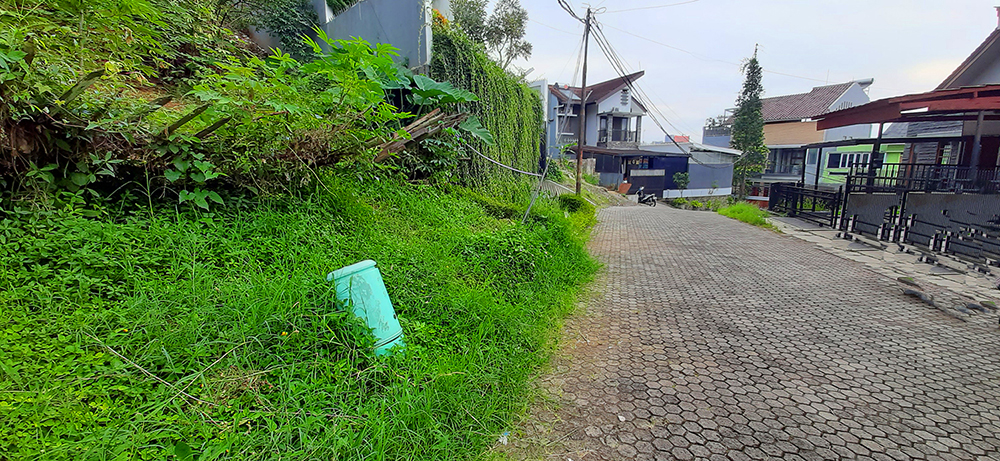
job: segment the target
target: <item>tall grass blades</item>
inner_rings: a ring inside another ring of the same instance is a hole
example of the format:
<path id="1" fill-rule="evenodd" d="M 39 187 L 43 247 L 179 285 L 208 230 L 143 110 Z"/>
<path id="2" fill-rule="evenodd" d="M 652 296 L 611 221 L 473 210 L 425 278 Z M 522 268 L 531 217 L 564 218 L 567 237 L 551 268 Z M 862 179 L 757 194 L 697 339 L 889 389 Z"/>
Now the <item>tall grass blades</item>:
<path id="1" fill-rule="evenodd" d="M 777 229 L 767 220 L 770 215 L 767 211 L 747 202 L 738 202 L 728 206 L 718 209 L 719 214 L 750 224 L 761 227 L 772 229 Z"/>
<path id="2" fill-rule="evenodd" d="M 514 220 L 496 216 L 462 188 L 446 190 L 388 180 L 366 182 L 326 177 L 320 191 L 296 200 L 234 204 L 217 214 L 169 209 L 131 213 L 129 204 L 99 220 L 59 211 L 0 219 L 0 429 L 0 458 L 62 460 L 242 459 L 469 459 L 481 455 L 524 407 L 527 380 L 546 356 L 547 337 L 596 267 L 582 247 L 593 208 L 566 214 L 555 201 L 541 201 L 528 225 L 519 224 L 520 206 L 501 205 L 519 212 Z M 363 323 L 337 306 L 325 273 L 369 257 L 378 262 L 406 335 L 407 351 L 379 360 L 370 352 L 372 336 Z"/>

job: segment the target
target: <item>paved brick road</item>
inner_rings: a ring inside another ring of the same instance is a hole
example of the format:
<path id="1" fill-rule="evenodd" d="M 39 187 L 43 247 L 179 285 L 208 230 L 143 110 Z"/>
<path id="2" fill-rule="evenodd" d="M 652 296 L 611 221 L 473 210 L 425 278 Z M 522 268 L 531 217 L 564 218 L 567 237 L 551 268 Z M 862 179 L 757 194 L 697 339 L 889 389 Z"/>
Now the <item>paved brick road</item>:
<path id="1" fill-rule="evenodd" d="M 604 209 L 590 249 L 607 265 L 589 315 L 569 321 L 567 347 L 543 385 L 559 404 L 551 411 L 541 411 L 525 438 L 543 439 L 549 459 L 719 459 L 1000 459 L 1000 339 L 994 314 L 964 324 L 901 295 L 896 282 L 867 270 L 863 265 L 822 252 L 813 245 L 710 213 L 675 210 L 667 207 L 620 207 Z"/>

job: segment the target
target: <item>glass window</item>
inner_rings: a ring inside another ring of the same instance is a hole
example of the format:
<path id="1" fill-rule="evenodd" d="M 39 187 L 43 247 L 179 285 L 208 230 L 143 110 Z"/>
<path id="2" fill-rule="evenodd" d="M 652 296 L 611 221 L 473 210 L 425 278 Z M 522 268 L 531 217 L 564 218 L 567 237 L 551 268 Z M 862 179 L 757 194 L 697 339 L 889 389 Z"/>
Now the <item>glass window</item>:
<path id="1" fill-rule="evenodd" d="M 806 163 L 809 165 L 814 165 L 817 163 L 818 159 L 818 149 L 809 149 L 807 152 L 807 159 Z"/>

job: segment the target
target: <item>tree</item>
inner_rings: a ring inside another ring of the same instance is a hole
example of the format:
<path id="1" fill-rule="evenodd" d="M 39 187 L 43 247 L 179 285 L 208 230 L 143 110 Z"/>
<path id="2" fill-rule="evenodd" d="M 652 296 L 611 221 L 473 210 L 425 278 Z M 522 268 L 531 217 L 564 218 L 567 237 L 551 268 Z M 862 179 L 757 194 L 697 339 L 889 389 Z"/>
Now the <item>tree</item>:
<path id="1" fill-rule="evenodd" d="M 690 182 L 689 173 L 685 172 L 676 172 L 672 178 L 682 197 L 683 197 L 683 192 L 688 186 Z"/>
<path id="2" fill-rule="evenodd" d="M 483 44 L 492 57 L 504 70 L 508 70 L 510 63 L 519 58 L 529 58 L 533 46 L 524 39 L 528 17 L 527 13 L 517 0 L 499 0 L 492 12 L 487 19 L 486 7 L 489 0 L 452 0 L 451 7 L 454 22 L 460 25 L 471 40 Z"/>
<path id="3" fill-rule="evenodd" d="M 485 43 L 486 19 L 486 7 L 489 0 L 452 0 L 451 7 L 454 22 L 458 24 L 466 33 L 470 39 L 478 43 Z"/>
<path id="4" fill-rule="evenodd" d="M 498 63 L 506 70 L 512 61 L 522 57 L 526 59 L 531 55 L 532 45 L 524 39 L 528 17 L 527 12 L 521 6 L 518 0 L 499 0 L 486 24 L 485 41 L 487 47 L 495 56 Z"/>
<path id="5" fill-rule="evenodd" d="M 745 188 L 748 177 L 753 174 L 763 172 L 767 161 L 767 155 L 769 151 L 765 144 L 763 131 L 764 125 L 761 97 L 763 90 L 761 82 L 762 70 L 758 62 L 755 49 L 753 57 L 744 63 L 741 69 L 745 76 L 741 92 L 736 102 L 737 106 L 731 134 L 731 146 L 735 149 L 742 151 L 742 156 L 734 163 L 734 184 L 737 188 L 739 196 L 745 196 Z"/>

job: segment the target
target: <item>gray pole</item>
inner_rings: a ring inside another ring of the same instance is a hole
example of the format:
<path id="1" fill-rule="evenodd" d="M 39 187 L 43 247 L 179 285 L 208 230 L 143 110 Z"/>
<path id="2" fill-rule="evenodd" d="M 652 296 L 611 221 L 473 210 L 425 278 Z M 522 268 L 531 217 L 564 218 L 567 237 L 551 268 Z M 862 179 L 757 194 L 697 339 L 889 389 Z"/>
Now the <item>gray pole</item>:
<path id="1" fill-rule="evenodd" d="M 578 123 L 579 132 L 578 139 L 576 170 L 576 180 L 575 191 L 577 195 L 581 195 L 581 191 L 583 150 L 585 144 L 586 136 L 585 132 L 586 116 L 587 80 L 587 59 L 591 22 L 591 11 L 588 7 L 586 14 L 584 37 L 584 51 L 582 75 L 581 100 L 581 108 Z"/>
<path id="2" fill-rule="evenodd" d="M 978 114 L 970 160 L 970 177 L 968 178 L 970 181 L 970 185 L 975 186 L 978 181 L 978 170 L 981 153 L 981 138 L 982 126 L 984 119 L 984 111 L 980 111 Z"/>

